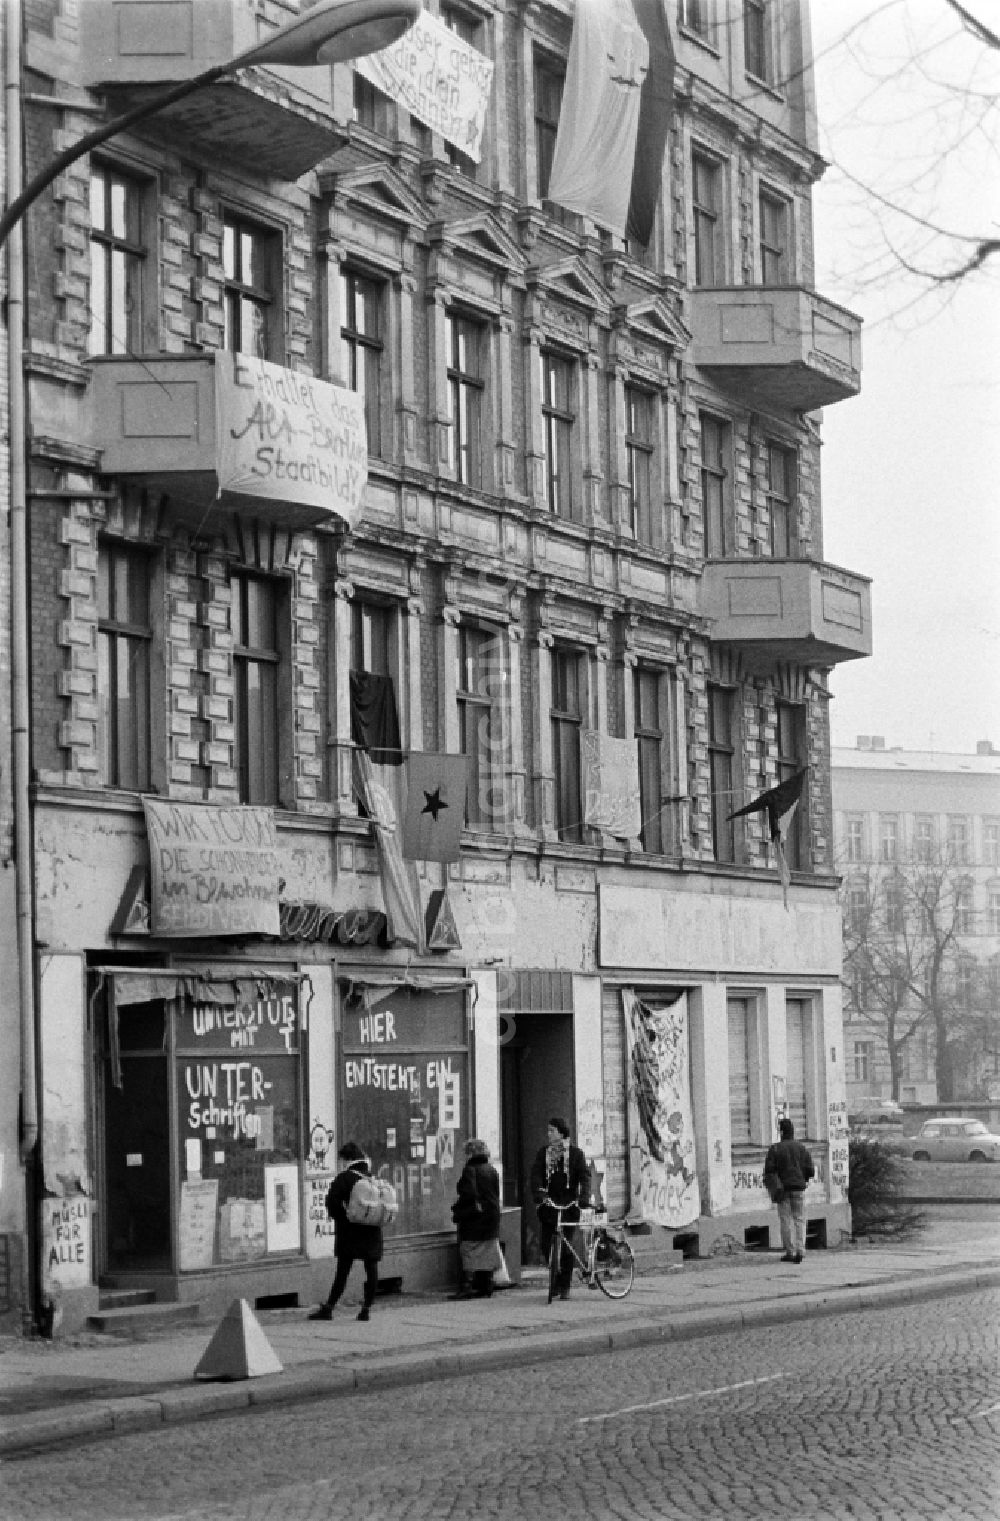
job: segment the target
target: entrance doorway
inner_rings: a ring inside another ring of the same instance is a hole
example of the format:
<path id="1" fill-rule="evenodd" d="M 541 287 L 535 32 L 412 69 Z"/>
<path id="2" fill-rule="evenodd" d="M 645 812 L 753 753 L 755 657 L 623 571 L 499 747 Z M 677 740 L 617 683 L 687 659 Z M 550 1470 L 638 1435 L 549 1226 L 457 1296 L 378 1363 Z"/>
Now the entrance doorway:
<path id="1" fill-rule="evenodd" d="M 130 1007 L 121 1019 L 120 1038 L 121 1088 L 114 1084 L 109 1056 L 102 1060 L 104 1181 L 104 1262 L 109 1272 L 171 1271 L 170 1145 L 168 1063 L 165 1048 L 165 1005 L 161 1002 Z"/>
<path id="2" fill-rule="evenodd" d="M 537 1217 L 531 1195 L 530 1171 L 538 1150 L 545 1145 L 548 1119 L 562 1115 L 572 1127 L 575 1113 L 573 1033 L 573 1016 L 568 1013 L 519 1013 L 510 1020 L 511 1034 L 501 1047 L 501 1130 L 504 1165 L 503 1206 L 521 1208 L 522 1236 L 522 1262 L 528 1264 L 540 1262 Z"/>

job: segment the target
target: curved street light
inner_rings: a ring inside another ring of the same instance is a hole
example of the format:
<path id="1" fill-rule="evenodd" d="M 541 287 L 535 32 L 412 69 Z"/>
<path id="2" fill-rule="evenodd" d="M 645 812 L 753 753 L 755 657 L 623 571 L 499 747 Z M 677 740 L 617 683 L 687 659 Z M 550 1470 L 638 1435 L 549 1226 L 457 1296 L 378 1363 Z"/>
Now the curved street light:
<path id="1" fill-rule="evenodd" d="M 272 64 L 304 67 L 341 62 L 389 47 L 413 25 L 421 12 L 421 0 L 320 0 L 314 5 L 275 30 L 273 34 L 229 60 L 148 98 L 141 104 L 93 130 L 54 158 L 9 205 L 0 220 L 0 248 L 31 204 L 60 173 L 103 142 L 191 94 L 245 67 Z"/>

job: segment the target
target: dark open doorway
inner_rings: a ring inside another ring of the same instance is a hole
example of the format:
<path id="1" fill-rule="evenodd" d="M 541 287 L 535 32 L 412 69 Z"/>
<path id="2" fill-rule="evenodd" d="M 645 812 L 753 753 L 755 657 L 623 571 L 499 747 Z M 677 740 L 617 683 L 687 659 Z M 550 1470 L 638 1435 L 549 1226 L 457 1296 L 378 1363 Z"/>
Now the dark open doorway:
<path id="1" fill-rule="evenodd" d="M 108 1058 L 103 1063 L 105 1207 L 104 1261 L 109 1272 L 171 1270 L 170 1151 L 168 1064 L 164 1046 L 165 1004 L 153 1003 L 131 1007 L 121 1015 L 120 1028 L 121 1088 L 113 1082 Z"/>
<path id="2" fill-rule="evenodd" d="M 572 1128 L 575 1110 L 573 1068 L 573 1019 L 570 1013 L 518 1013 L 510 1022 L 509 1037 L 501 1046 L 501 1122 L 504 1165 L 504 1206 L 522 1209 L 522 1261 L 527 1264 L 539 1262 L 537 1218 L 531 1196 L 530 1169 L 539 1148 L 545 1145 L 547 1122 L 554 1115 L 564 1116 Z"/>

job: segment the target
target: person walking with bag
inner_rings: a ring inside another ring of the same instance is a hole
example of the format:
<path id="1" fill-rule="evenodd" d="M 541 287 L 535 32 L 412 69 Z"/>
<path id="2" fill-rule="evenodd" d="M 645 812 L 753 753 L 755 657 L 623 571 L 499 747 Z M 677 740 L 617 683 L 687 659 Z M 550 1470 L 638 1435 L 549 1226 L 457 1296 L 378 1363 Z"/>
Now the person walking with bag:
<path id="1" fill-rule="evenodd" d="M 794 1139 L 794 1124 L 789 1118 L 779 1120 L 779 1141 L 771 1145 L 765 1158 L 764 1181 L 770 1197 L 777 1206 L 783 1251 L 782 1261 L 802 1264 L 805 1244 L 804 1192 L 815 1171 L 812 1156 L 804 1144 Z"/>
<path id="2" fill-rule="evenodd" d="M 499 1241 L 501 1216 L 500 1179 L 490 1160 L 489 1149 L 484 1141 L 473 1138 L 466 1141 L 464 1148 L 465 1164 L 457 1184 L 457 1198 L 451 1212 L 458 1231 L 462 1279 L 456 1298 L 489 1297 L 493 1294 L 493 1274 L 502 1265 Z M 465 1288 L 466 1274 L 471 1278 L 471 1288 Z"/>
<path id="3" fill-rule="evenodd" d="M 365 1274 L 362 1308 L 357 1317 L 358 1321 L 368 1321 L 376 1293 L 378 1280 L 378 1263 L 383 1255 L 383 1233 L 380 1225 L 358 1223 L 348 1218 L 348 1206 L 351 1195 L 359 1179 L 370 1174 L 370 1165 L 359 1145 L 349 1140 L 341 1148 L 337 1156 L 342 1168 L 331 1184 L 326 1197 L 327 1210 L 336 1225 L 335 1242 L 336 1272 L 327 1300 L 308 1316 L 308 1320 L 327 1321 L 332 1318 L 334 1308 L 344 1293 L 353 1263 L 359 1259 L 363 1262 Z"/>
<path id="4" fill-rule="evenodd" d="M 538 1151 L 530 1173 L 531 1190 L 538 1212 L 542 1260 L 548 1260 L 557 1220 L 557 1213 L 546 1200 L 559 1205 L 572 1204 L 563 1215 L 565 1238 L 571 1241 L 575 1234 L 573 1227 L 580 1217 L 580 1208 L 590 1207 L 590 1169 L 582 1150 L 570 1142 L 570 1129 L 564 1118 L 552 1117 L 547 1126 L 547 1144 Z M 557 1282 L 561 1300 L 570 1298 L 573 1260 L 569 1253 L 564 1251 Z"/>

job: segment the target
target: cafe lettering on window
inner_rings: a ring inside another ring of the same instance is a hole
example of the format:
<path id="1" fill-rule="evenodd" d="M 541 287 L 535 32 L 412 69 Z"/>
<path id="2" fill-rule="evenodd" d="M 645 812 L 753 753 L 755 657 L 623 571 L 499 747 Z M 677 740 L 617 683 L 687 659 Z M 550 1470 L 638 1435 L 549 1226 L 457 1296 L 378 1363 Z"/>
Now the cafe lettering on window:
<path id="1" fill-rule="evenodd" d="M 339 1059 L 341 1141 L 355 1140 L 371 1159 L 373 1171 L 393 1183 L 399 1202 L 399 1215 L 388 1233 L 398 1235 L 452 1229 L 451 1208 L 464 1160 L 462 1149 L 469 1132 L 469 1055 L 464 993 L 460 990 L 429 992 L 401 988 L 368 1009 L 360 998 L 345 998 Z"/>

